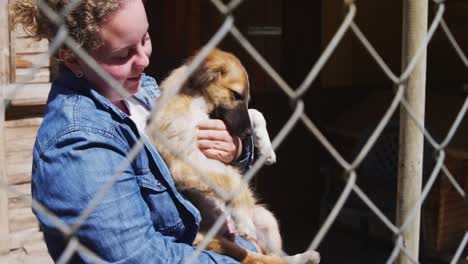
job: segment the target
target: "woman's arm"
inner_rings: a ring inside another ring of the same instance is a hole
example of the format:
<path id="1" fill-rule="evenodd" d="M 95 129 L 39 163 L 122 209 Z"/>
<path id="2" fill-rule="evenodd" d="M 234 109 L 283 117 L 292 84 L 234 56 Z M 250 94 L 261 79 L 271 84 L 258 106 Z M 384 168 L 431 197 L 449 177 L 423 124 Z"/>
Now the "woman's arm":
<path id="1" fill-rule="evenodd" d="M 253 140 L 250 136 L 241 140 L 240 138 L 229 133 L 226 126 L 222 120 L 216 119 L 209 119 L 203 121 L 198 124 L 199 133 L 198 134 L 198 143 L 201 150 L 207 157 L 219 160 L 225 163 L 230 163 L 238 167 L 243 171 L 247 170 L 252 163 L 254 157 Z"/>
<path id="2" fill-rule="evenodd" d="M 73 132 L 63 136 L 50 148 L 42 153 L 35 152 L 33 175 L 33 197 L 69 226 L 74 225 L 89 204 L 109 180 L 116 170 L 124 164 L 128 164 L 102 199 L 74 235 L 89 249 L 108 262 L 133 263 L 183 263 L 195 250 L 193 246 L 185 243 L 177 243 L 174 237 L 165 236 L 154 227 L 159 224 L 163 226 L 165 222 L 155 223 L 152 219 L 162 216 L 166 213 L 175 214 L 167 208 L 174 206 L 173 196 L 168 194 L 169 189 L 144 189 L 139 183 L 132 167 L 126 157 L 128 150 L 118 139 L 112 138 L 104 132 L 100 133 L 86 132 Z M 48 217 L 36 211 L 35 212 L 43 227 L 51 255 L 56 261 L 67 245 L 54 224 Z M 208 251 L 203 251 L 195 263 L 238 263 L 231 258 Z M 150 192 L 151 198 L 157 200 L 160 208 L 150 209 L 145 201 L 149 196 L 143 196 L 143 192 Z M 90 261 L 78 252 L 78 258 L 84 262 Z M 160 216 L 153 216 L 157 212 Z"/>

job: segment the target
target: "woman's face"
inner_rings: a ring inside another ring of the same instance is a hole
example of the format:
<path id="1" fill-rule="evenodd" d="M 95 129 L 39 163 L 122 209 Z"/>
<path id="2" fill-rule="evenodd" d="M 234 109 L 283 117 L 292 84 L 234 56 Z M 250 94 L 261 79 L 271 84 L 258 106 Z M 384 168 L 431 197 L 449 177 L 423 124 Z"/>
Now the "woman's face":
<path id="1" fill-rule="evenodd" d="M 104 44 L 90 54 L 103 69 L 118 82 L 119 82 L 126 91 L 133 95 L 138 91 L 143 71 L 149 64 L 149 58 L 152 52 L 152 47 L 150 37 L 148 33 L 148 22 L 144 6 L 141 0 L 130 0 L 125 2 L 121 9 L 109 18 L 100 29 L 99 34 Z M 80 62 L 81 68 L 84 76 L 89 82 L 95 86 L 97 90 L 112 102 L 120 101 L 124 98 L 111 87 L 89 67 L 85 63 Z"/>

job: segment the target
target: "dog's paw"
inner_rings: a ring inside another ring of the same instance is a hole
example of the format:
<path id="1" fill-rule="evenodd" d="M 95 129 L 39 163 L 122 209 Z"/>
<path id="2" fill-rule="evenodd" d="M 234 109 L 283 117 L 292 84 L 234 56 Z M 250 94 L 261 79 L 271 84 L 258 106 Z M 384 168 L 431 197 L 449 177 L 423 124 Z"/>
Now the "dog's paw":
<path id="1" fill-rule="evenodd" d="M 306 251 L 306 252 L 299 254 L 298 254 L 291 256 L 285 257 L 285 260 L 289 263 L 299 263 L 314 264 L 318 264 L 320 261 L 320 254 L 316 251 Z"/>
<path id="2" fill-rule="evenodd" d="M 266 157 L 266 162 L 264 162 L 268 165 L 270 165 L 276 163 L 276 155 L 273 148 L 271 147 L 267 149 L 266 153 L 262 153 L 263 156 L 264 154 L 267 158 Z"/>
<path id="3" fill-rule="evenodd" d="M 251 241 L 255 241 L 257 240 L 257 236 L 255 230 L 255 226 L 253 222 L 253 220 L 250 213 L 243 210 L 233 210 L 233 216 L 236 230 L 239 235 L 246 240 Z"/>
<path id="4" fill-rule="evenodd" d="M 253 109 L 248 110 L 254 134 L 253 135 L 255 145 L 258 149 L 260 155 L 266 156 L 266 164 L 270 165 L 276 162 L 276 155 L 267 131 L 266 126 L 266 121 L 262 113 L 257 110 Z"/>
<path id="5" fill-rule="evenodd" d="M 272 145 L 268 137 L 268 139 L 264 137 L 265 138 L 256 138 L 256 140 L 258 151 L 261 156 L 265 156 L 266 158 L 265 164 L 270 165 L 275 163 L 276 161 L 276 155 Z M 258 137 L 258 134 L 254 135 Z"/>
<path id="6" fill-rule="evenodd" d="M 245 227 L 241 225 L 242 226 L 237 226 L 237 230 L 239 235 L 245 240 L 255 242 L 257 241 L 257 238 L 256 233 L 252 232 L 249 228 L 245 228 Z"/>

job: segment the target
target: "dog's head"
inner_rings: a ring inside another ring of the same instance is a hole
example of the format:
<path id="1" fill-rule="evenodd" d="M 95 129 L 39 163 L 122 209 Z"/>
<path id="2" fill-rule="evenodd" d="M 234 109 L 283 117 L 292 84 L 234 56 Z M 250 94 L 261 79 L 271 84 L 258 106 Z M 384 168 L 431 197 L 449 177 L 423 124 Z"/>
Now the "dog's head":
<path id="1" fill-rule="evenodd" d="M 249 98 L 249 83 L 248 76 L 246 71 L 240 62 L 233 54 L 216 49 L 215 48 L 198 68 L 188 81 L 188 87 L 196 90 L 202 94 L 208 103 L 210 117 L 223 120 L 227 127 L 230 133 L 243 138 L 252 134 L 251 124 L 247 109 Z"/>

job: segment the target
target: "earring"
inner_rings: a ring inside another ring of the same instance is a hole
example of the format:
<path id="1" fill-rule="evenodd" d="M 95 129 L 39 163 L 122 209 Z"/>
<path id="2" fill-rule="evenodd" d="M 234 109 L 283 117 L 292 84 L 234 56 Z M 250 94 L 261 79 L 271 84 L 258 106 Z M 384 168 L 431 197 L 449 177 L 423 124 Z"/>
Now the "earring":
<path id="1" fill-rule="evenodd" d="M 78 78 L 82 78 L 83 76 L 83 72 L 81 71 L 79 71 L 75 73 L 75 76 Z"/>

